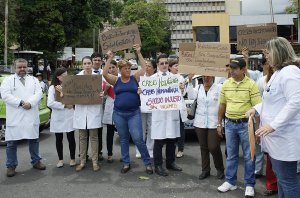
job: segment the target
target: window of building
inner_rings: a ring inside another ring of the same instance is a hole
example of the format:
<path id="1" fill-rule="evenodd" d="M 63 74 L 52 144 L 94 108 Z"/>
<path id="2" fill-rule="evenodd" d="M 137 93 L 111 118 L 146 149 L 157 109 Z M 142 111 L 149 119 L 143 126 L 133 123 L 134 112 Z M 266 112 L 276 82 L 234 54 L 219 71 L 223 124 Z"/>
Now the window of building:
<path id="1" fill-rule="evenodd" d="M 220 33 L 219 26 L 201 26 L 196 28 L 196 40 L 200 42 L 220 42 Z"/>
<path id="2" fill-rule="evenodd" d="M 236 43 L 237 41 L 237 27 L 235 26 L 231 26 L 230 25 L 229 30 L 230 43 Z"/>

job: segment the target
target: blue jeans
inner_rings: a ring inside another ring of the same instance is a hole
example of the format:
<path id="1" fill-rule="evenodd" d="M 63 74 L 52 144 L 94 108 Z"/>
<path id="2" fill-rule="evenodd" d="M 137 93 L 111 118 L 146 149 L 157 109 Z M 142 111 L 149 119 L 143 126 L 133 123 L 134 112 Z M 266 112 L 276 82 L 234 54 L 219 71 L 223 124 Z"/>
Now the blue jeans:
<path id="1" fill-rule="evenodd" d="M 244 174 L 245 186 L 250 186 L 254 187 L 255 183 L 254 168 L 255 170 L 255 160 L 253 161 L 251 160 L 250 147 L 248 137 L 248 122 L 236 123 L 226 120 L 225 128 L 226 134 L 225 132 L 226 140 L 227 155 L 226 164 L 226 171 L 225 180 L 232 185 L 236 185 L 239 156 L 239 143 L 241 142 L 243 152 L 244 162 L 244 167 L 245 171 Z"/>
<path id="2" fill-rule="evenodd" d="M 129 113 L 125 113 L 114 110 L 113 115 L 113 120 L 117 129 L 120 139 L 121 150 L 122 160 L 124 164 L 126 166 L 130 164 L 129 148 L 129 140 L 131 134 L 131 136 L 133 141 L 136 146 L 141 154 L 141 156 L 143 160 L 145 166 L 151 165 L 150 158 L 145 142 L 143 140 L 143 133 L 142 126 L 141 113 L 139 108 L 138 110 Z"/>
<path id="3" fill-rule="evenodd" d="M 278 197 L 281 198 L 296 198 L 300 197 L 300 186 L 297 175 L 297 161 L 283 161 L 272 159 L 270 155 L 270 159 L 272 164 L 272 168 L 277 178 L 278 193 Z"/>
<path id="4" fill-rule="evenodd" d="M 6 164 L 7 168 L 16 168 L 18 164 L 17 157 L 17 145 L 18 141 L 7 141 L 7 145 L 6 149 L 7 159 Z M 37 139 L 29 139 L 29 150 L 31 158 L 31 164 L 34 165 L 38 163 L 42 158 L 39 157 L 39 140 Z"/>

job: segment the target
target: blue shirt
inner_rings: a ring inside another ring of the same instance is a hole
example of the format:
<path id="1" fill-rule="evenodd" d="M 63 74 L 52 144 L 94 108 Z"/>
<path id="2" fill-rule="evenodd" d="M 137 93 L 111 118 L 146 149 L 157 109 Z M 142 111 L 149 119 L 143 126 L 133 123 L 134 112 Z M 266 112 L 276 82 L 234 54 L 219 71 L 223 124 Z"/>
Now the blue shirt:
<path id="1" fill-rule="evenodd" d="M 135 111 L 139 109 L 140 103 L 140 98 L 137 92 L 138 90 L 138 84 L 134 76 L 130 76 L 130 80 L 126 83 L 122 82 L 120 76 L 118 79 L 115 85 L 114 86 L 115 95 L 116 97 L 114 103 L 114 110 L 121 112 L 125 112 L 126 113 Z"/>

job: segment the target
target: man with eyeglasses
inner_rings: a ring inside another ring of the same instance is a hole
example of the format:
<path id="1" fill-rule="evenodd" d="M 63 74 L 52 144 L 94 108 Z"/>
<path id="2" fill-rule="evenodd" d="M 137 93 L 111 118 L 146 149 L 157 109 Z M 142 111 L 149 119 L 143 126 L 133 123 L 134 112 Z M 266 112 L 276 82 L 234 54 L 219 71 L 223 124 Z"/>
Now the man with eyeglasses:
<path id="1" fill-rule="evenodd" d="M 42 97 L 42 91 L 39 82 L 35 77 L 27 75 L 27 70 L 28 62 L 24 59 L 18 58 L 14 64 L 16 73 L 4 79 L 1 88 L 1 95 L 3 100 L 6 104 L 6 126 L 5 137 L 7 144 L 6 150 L 7 158 L 6 164 L 7 168 L 7 176 L 12 177 L 16 174 L 15 170 L 18 164 L 17 157 L 17 144 L 18 140 L 27 139 L 29 140 L 29 150 L 32 161 L 33 168 L 40 170 L 45 170 L 46 166 L 40 162 L 42 158 L 39 155 L 39 126 L 40 122 L 39 115 L 39 102 Z"/>
<path id="2" fill-rule="evenodd" d="M 168 176 L 167 172 L 162 166 L 163 163 L 162 152 L 163 145 L 166 144 L 166 168 L 170 170 L 177 171 L 183 171 L 180 167 L 175 164 L 175 152 L 176 148 L 175 144 L 176 142 L 176 138 L 180 137 L 180 123 L 179 110 L 162 111 L 158 110 L 152 112 L 151 139 L 154 139 L 153 160 L 154 158 L 155 171 L 158 175 L 163 176 Z M 168 71 L 169 67 L 168 56 L 165 54 L 160 54 L 157 59 L 157 63 L 158 69 L 157 73 L 152 76 L 164 76 L 173 75 Z"/>

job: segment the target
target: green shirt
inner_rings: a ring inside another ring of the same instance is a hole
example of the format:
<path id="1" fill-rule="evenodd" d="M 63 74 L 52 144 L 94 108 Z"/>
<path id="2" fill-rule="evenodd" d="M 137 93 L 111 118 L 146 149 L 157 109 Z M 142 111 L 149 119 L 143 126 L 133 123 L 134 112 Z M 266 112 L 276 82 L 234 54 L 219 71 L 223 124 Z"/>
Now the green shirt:
<path id="1" fill-rule="evenodd" d="M 232 77 L 225 81 L 222 87 L 221 93 L 220 96 L 220 103 L 226 105 L 226 110 L 225 115 L 227 118 L 234 119 L 238 119 L 245 118 L 245 113 L 252 107 L 257 104 L 261 102 L 261 98 L 259 90 L 255 82 L 248 77 L 246 75 L 243 80 L 239 82 L 236 82 Z"/>

